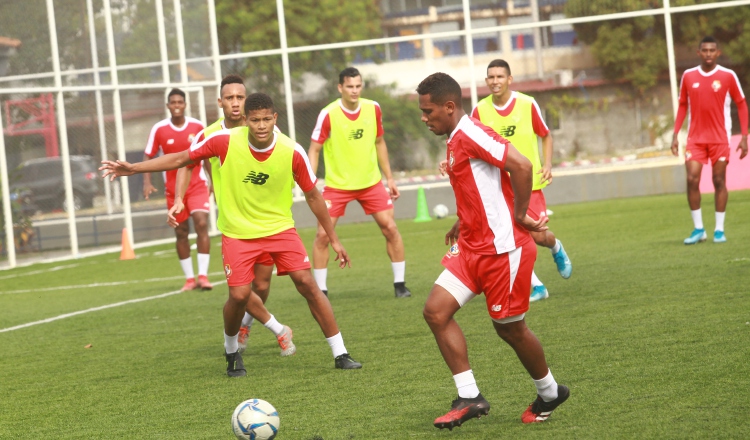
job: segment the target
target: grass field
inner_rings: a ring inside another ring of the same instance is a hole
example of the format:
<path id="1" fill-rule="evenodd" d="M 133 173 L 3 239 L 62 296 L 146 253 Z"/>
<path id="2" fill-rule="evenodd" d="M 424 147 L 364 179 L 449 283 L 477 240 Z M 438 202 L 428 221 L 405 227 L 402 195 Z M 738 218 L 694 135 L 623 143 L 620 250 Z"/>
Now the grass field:
<path id="1" fill-rule="evenodd" d="M 280 439 L 311 439 L 681 438 L 749 438 L 750 427 L 744 402 L 750 386 L 750 288 L 750 191 L 731 193 L 726 227 L 728 243 L 684 246 L 681 241 L 692 230 L 684 195 L 675 195 L 556 206 L 550 226 L 564 243 L 574 265 L 572 279 L 561 280 L 548 253 L 540 249 L 537 272 L 550 291 L 550 299 L 532 304 L 526 320 L 541 340 L 556 380 L 571 387 L 571 398 L 543 425 L 524 426 L 519 416 L 535 396 L 535 388 L 512 351 L 494 333 L 482 299 L 475 300 L 456 316 L 466 335 L 473 369 L 481 391 L 492 405 L 489 416 L 450 431 L 434 429 L 431 420 L 447 411 L 457 391 L 421 313 L 428 291 L 441 269 L 443 237 L 452 220 L 415 224 L 407 220 L 399 223 L 407 250 L 407 282 L 415 296 L 398 300 L 393 297 L 391 268 L 375 224 L 343 225 L 338 229 L 354 263 L 350 270 L 329 270 L 329 294 L 348 349 L 365 367 L 357 371 L 335 370 L 329 348 L 303 300 L 287 277 L 274 277 L 268 307 L 280 321 L 293 327 L 298 353 L 291 358 L 280 358 L 274 336 L 260 325 L 253 328 L 245 358 L 249 377 L 230 380 L 224 373 L 221 309 L 226 295 L 225 283 L 208 293 L 196 291 L 108 308 L 0 333 L 0 438 L 232 439 L 229 418 L 238 402 L 253 397 L 269 400 L 281 413 Z M 110 304 L 172 292 L 183 285 L 172 245 L 139 250 L 137 260 L 120 262 L 116 254 L 0 272 L 0 330 Z M 222 282 L 219 239 L 212 240 L 211 280 Z M 705 228 L 713 230 L 712 199 L 703 198 Z M 305 244 L 312 244 L 313 230 L 300 231 Z"/>

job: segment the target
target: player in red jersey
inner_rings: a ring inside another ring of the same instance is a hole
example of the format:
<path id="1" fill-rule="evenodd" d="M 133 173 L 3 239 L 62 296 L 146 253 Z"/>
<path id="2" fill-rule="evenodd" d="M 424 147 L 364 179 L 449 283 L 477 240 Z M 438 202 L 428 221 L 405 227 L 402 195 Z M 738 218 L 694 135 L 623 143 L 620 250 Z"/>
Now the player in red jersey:
<path id="1" fill-rule="evenodd" d="M 688 201 L 695 230 L 683 241 L 687 245 L 705 241 L 707 237 L 701 215 L 701 196 L 699 188 L 702 167 L 710 161 L 712 165 L 712 178 L 715 191 L 715 220 L 714 243 L 725 243 L 724 224 L 728 193 L 726 186 L 726 169 L 730 156 L 729 141 L 731 133 L 730 100 L 734 101 L 737 106 L 742 138 L 736 150 L 741 150 L 740 159 L 744 158 L 748 152 L 747 138 L 748 132 L 748 110 L 745 97 L 735 72 L 716 64 L 716 60 L 722 54 L 714 37 L 707 36 L 700 41 L 698 53 L 702 61 L 700 66 L 686 70 L 681 81 L 678 112 L 676 117 L 671 148 L 674 155 L 678 155 L 679 142 L 677 137 L 685 117 L 689 110 L 689 127 L 685 157 Z"/>
<path id="2" fill-rule="evenodd" d="M 424 317 L 432 331 L 442 355 L 453 375 L 459 393 L 450 411 L 434 421 L 435 427 L 451 429 L 472 418 L 488 414 L 490 406 L 479 391 L 470 366 L 465 338 L 453 315 L 481 292 L 485 293 L 487 307 L 496 332 L 514 351 L 533 379 L 537 390 L 537 398 L 522 415 L 522 423 L 544 422 L 554 409 L 569 397 L 569 388 L 557 384 L 548 367 L 541 344 L 525 323 L 524 318 L 529 306 L 531 275 L 536 256 L 536 246 L 528 231 L 546 231 L 547 218 L 532 219 L 527 213 L 532 186 L 532 163 L 492 129 L 467 116 L 461 106 L 461 89 L 458 83 L 446 73 L 434 73 L 421 82 L 417 89 L 422 120 L 435 135 L 447 135 L 447 171 L 455 194 L 458 220 L 445 237 L 445 242 L 452 245 L 442 261 L 445 269 L 435 282 L 423 310 Z"/>
<path id="3" fill-rule="evenodd" d="M 184 198 L 184 203 L 187 208 L 176 219 L 179 224 L 175 229 L 177 254 L 186 279 L 182 291 L 191 290 L 199 287 L 204 290 L 211 290 L 212 286 L 207 277 L 210 258 L 210 241 L 208 233 L 209 196 L 205 176 L 202 167 L 195 167 L 188 190 Z M 202 122 L 184 115 L 186 106 L 185 93 L 179 89 L 172 89 L 168 95 L 167 108 L 172 116 L 155 124 L 151 131 L 144 154 L 144 161 L 152 159 L 158 155 L 174 153 L 188 150 L 194 139 L 204 127 Z M 197 239 L 198 279 L 194 274 L 188 237 L 189 231 L 188 219 L 192 216 Z M 176 170 L 165 172 L 165 192 L 168 210 L 174 203 Z M 150 194 L 157 191 L 151 182 L 150 172 L 143 175 L 143 193 L 145 200 L 149 199 Z"/>

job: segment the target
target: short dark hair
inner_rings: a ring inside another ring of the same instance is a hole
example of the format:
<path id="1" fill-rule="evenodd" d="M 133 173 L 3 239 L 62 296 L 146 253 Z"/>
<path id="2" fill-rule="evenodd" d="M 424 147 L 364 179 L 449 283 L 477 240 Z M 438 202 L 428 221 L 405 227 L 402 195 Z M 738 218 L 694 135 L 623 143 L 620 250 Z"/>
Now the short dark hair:
<path id="1" fill-rule="evenodd" d="M 488 71 L 491 68 L 497 68 L 495 67 L 505 68 L 509 76 L 510 74 L 511 76 L 511 70 L 509 65 L 506 60 L 499 59 L 495 59 L 490 62 L 487 68 Z"/>
<path id="2" fill-rule="evenodd" d="M 264 93 L 253 93 L 246 97 L 244 107 L 244 111 L 245 115 L 248 115 L 250 111 L 269 109 L 274 112 L 274 106 L 272 98 L 268 95 Z"/>
<path id="3" fill-rule="evenodd" d="M 185 92 L 178 88 L 173 88 L 169 93 L 167 97 L 168 103 L 171 96 L 178 95 L 186 99 L 186 95 Z"/>
<path id="4" fill-rule="evenodd" d="M 357 68 L 351 67 L 347 67 L 340 72 L 339 77 L 339 84 L 343 84 L 345 80 L 346 77 L 351 77 L 353 78 L 361 75 Z"/>
<path id="5" fill-rule="evenodd" d="M 419 95 L 430 95 L 430 102 L 441 105 L 450 100 L 460 106 L 461 104 L 462 91 L 460 85 L 450 76 L 444 73 L 439 72 L 431 75 L 424 79 L 418 86 L 416 90 Z"/>
<path id="6" fill-rule="evenodd" d="M 699 49 L 704 43 L 714 43 L 718 45 L 718 41 L 712 36 L 706 36 L 700 41 L 699 45 Z"/>
<path id="7" fill-rule="evenodd" d="M 244 80 L 241 76 L 234 74 L 230 74 L 225 76 L 222 80 L 220 84 L 220 93 L 221 91 L 225 85 L 232 84 L 240 84 L 244 86 Z"/>

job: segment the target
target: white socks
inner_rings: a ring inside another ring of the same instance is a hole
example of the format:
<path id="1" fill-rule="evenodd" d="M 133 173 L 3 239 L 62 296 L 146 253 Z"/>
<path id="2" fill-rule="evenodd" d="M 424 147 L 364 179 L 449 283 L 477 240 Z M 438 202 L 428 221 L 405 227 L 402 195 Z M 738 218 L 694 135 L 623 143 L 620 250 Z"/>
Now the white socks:
<path id="1" fill-rule="evenodd" d="M 327 286 L 326 282 L 327 278 L 327 268 L 325 269 L 314 269 L 313 272 L 316 283 L 321 290 L 327 291 Z"/>
<path id="2" fill-rule="evenodd" d="M 704 226 L 702 220 L 702 215 L 700 207 L 699 209 L 695 210 L 691 210 L 691 216 L 694 223 L 694 228 L 697 229 L 704 229 Z"/>
<path id="3" fill-rule="evenodd" d="M 404 282 L 405 274 L 405 261 L 400 262 L 392 262 L 392 268 L 394 276 L 394 283 Z"/>
<path id="4" fill-rule="evenodd" d="M 548 370 L 548 374 L 543 378 L 539 380 L 533 380 L 534 383 L 537 389 L 538 394 L 545 402 L 549 402 L 556 399 L 558 396 L 558 387 L 556 382 L 550 370 Z"/>
<path id="5" fill-rule="evenodd" d="M 560 251 L 561 245 L 561 241 L 560 243 L 559 239 L 556 239 L 555 245 L 551 248 L 551 252 L 553 255 Z"/>
<path id="6" fill-rule="evenodd" d="M 724 231 L 724 228 L 725 212 L 716 212 L 715 214 L 716 222 L 715 231 Z"/>
<path id="7" fill-rule="evenodd" d="M 230 354 L 234 353 L 238 351 L 238 333 L 233 336 L 229 336 L 224 332 L 224 337 L 225 341 L 224 344 L 226 354 Z"/>
<path id="8" fill-rule="evenodd" d="M 540 286 L 544 285 L 543 284 L 536 275 L 535 272 L 536 271 L 532 271 L 531 283 L 532 287 Z"/>
<path id="9" fill-rule="evenodd" d="M 254 320 L 254 318 L 248 313 L 246 311 L 242 321 L 242 326 L 251 327 Z"/>
<path id="10" fill-rule="evenodd" d="M 332 351 L 333 357 L 335 358 L 343 354 L 347 353 L 341 333 L 340 332 L 335 335 L 331 337 L 326 339 Z"/>
<path id="11" fill-rule="evenodd" d="M 480 393 L 476 384 L 473 374 L 473 370 L 467 370 L 467 371 L 457 374 L 453 376 L 458 392 L 459 397 L 464 398 L 476 398 Z"/>
<path id="12" fill-rule="evenodd" d="M 274 316 L 275 315 L 271 315 L 269 321 L 264 324 L 264 326 L 274 333 L 277 336 L 283 332 L 284 328 L 284 326 L 278 322 Z"/>
<path id="13" fill-rule="evenodd" d="M 198 275 L 202 275 L 207 276 L 208 272 L 209 265 L 210 259 L 210 254 L 197 253 L 198 269 Z"/>
<path id="14" fill-rule="evenodd" d="M 188 258 L 179 260 L 181 266 L 187 280 L 188 279 L 195 278 L 195 277 L 192 264 L 192 260 L 189 256 Z"/>

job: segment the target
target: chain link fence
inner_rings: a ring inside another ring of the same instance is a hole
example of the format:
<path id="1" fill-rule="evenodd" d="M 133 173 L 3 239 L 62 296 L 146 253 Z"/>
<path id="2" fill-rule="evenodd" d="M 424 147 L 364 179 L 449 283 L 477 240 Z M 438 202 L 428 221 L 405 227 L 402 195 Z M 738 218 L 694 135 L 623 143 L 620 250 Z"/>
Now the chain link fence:
<path id="1" fill-rule="evenodd" d="M 124 228 L 136 244 L 174 238 L 165 221 L 164 196 L 143 200 L 141 176 L 107 182 L 98 177 L 97 166 L 103 158 L 140 161 L 152 125 L 167 117 L 165 92 L 175 86 L 188 92 L 188 114 L 209 124 L 221 115 L 216 103 L 218 83 L 224 74 L 242 74 L 249 90 L 271 94 L 279 113 L 278 126 L 306 148 L 321 108 L 338 98 L 338 72 L 350 64 L 360 69 L 366 86 L 361 96 L 380 102 L 391 163 L 397 177 L 407 178 L 435 173 L 443 142 L 423 128 L 414 90 L 424 77 L 439 70 L 451 74 L 464 88 L 464 107 L 467 112 L 490 92 L 484 80 L 488 63 L 498 57 L 510 62 L 513 78 L 512 89 L 535 96 L 554 139 L 554 165 L 559 168 L 625 161 L 670 160 L 669 151 L 679 74 L 699 62 L 694 51 L 702 35 L 715 34 L 726 54 L 719 62 L 736 70 L 744 87 L 750 85 L 750 38 L 743 25 L 750 17 L 750 1 L 629 0 L 351 0 L 344 10 L 339 1 L 238 2 L 229 0 L 30 0 L 0 3 L 0 179 L 2 183 L 0 266 L 14 266 L 20 261 L 65 257 L 119 246 Z M 163 190 L 160 176 L 155 174 L 152 180 Z M 324 162 L 317 171 L 324 176 Z"/>

